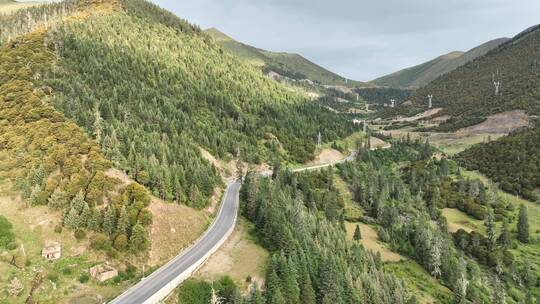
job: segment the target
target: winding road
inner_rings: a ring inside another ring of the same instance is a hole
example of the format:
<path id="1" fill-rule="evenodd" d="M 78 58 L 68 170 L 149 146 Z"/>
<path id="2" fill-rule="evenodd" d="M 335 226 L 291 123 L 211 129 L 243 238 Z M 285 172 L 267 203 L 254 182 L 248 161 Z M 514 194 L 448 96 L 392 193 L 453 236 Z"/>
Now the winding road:
<path id="1" fill-rule="evenodd" d="M 241 187 L 241 183 L 238 179 L 237 181 L 229 182 L 219 211 L 213 223 L 196 243 L 182 252 L 182 253 L 126 291 L 115 299 L 110 302 L 112 304 L 142 304 L 157 303 L 166 297 L 175 288 L 185 280 L 191 276 L 193 272 L 205 262 L 205 260 L 221 247 L 233 231 L 236 223 L 239 206 L 239 192 Z M 356 156 L 356 152 L 352 152 L 349 156 L 340 160 L 329 163 L 295 169 L 291 170 L 297 172 L 314 170 L 353 160 Z M 268 175 L 268 172 L 262 172 L 261 175 Z"/>

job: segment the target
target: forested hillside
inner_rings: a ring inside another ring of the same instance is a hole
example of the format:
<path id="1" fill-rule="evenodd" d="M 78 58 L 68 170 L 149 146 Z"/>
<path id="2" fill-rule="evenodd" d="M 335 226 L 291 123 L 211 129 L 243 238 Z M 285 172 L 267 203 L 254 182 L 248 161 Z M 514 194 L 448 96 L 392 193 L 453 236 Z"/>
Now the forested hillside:
<path id="1" fill-rule="evenodd" d="M 501 188 L 506 191 L 515 194 L 521 195 L 529 199 L 534 200 L 538 198 L 538 193 L 534 193 L 535 189 L 540 189 L 540 127 L 516 130 L 507 136 L 491 142 L 478 144 L 464 151 L 457 155 L 457 159 L 468 169 L 480 171 L 491 179 L 500 184 Z"/>
<path id="2" fill-rule="evenodd" d="M 100 1 L 93 2 L 71 0 L 22 12 L 1 18 L 3 40 L 32 30 L 41 24 L 57 22 L 70 15 L 85 16 L 83 20 L 72 20 L 60 23 L 45 35 L 45 43 L 59 58 L 54 70 L 45 71 L 43 79 L 53 92 L 51 102 L 59 110 L 75 121 L 97 140 L 108 159 L 112 160 L 114 165 L 127 171 L 133 178 L 151 188 L 158 197 L 203 207 L 219 181 L 215 169 L 200 155 L 199 147 L 203 147 L 217 157 L 227 159 L 237 157 L 252 163 L 279 160 L 303 162 L 313 157 L 317 132 L 322 131 L 326 142 L 351 133 L 353 127 L 333 113 L 295 93 L 291 89 L 267 79 L 256 69 L 224 51 L 197 27 L 145 1 L 136 0 L 116 2 Z M 91 14 L 81 9 L 85 7 L 100 8 Z"/>
<path id="3" fill-rule="evenodd" d="M 393 143 L 390 149 L 371 151 L 361 149 L 356 162 L 339 165 L 341 175 L 349 184 L 353 193 L 353 199 L 365 212 L 361 222 L 377 225 L 378 236 L 390 245 L 392 249 L 418 262 L 431 275 L 454 292 L 454 303 L 518 303 L 526 299 L 531 302 L 539 297 L 537 266 L 539 262 L 534 253 L 537 243 L 537 232 L 533 235 L 529 231 L 527 208 L 502 198 L 494 185 L 486 185 L 481 180 L 467 178 L 454 163 L 444 158 L 439 160 L 433 156 L 434 150 L 426 143 L 404 139 Z M 473 222 L 472 217 L 481 220 L 472 230 L 467 224 Z M 447 215 L 454 212 L 462 214 L 458 221 Z M 449 299 L 440 298 L 434 294 L 441 303 L 450 303 Z"/>
<path id="4" fill-rule="evenodd" d="M 484 55 L 453 71 L 438 78 L 425 87 L 418 89 L 411 98 L 413 104 L 391 111 L 395 114 L 414 111 L 419 112 L 427 109 L 427 95 L 433 95 L 433 107 L 440 107 L 444 108 L 437 116 L 450 115 L 450 120 L 434 129 L 440 131 L 449 131 L 481 122 L 489 115 L 510 110 L 523 110 L 532 115 L 540 114 L 540 26 L 535 26 L 523 32 Z M 494 83 L 500 83 L 497 93 Z"/>
<path id="5" fill-rule="evenodd" d="M 323 85 L 333 85 L 356 86 L 362 84 L 361 82 L 346 79 L 306 59 L 300 55 L 282 52 L 276 52 L 268 51 L 253 47 L 237 41 L 226 35 L 214 28 L 206 30 L 209 35 L 213 37 L 218 44 L 235 55 L 246 60 L 251 63 L 262 68 L 267 72 L 272 71 L 284 76 L 297 80 L 308 79 Z"/>
<path id="6" fill-rule="evenodd" d="M 498 46 L 508 40 L 507 38 L 500 38 L 485 43 L 466 52 L 452 52 L 438 57 L 425 63 L 398 71 L 394 73 L 376 79 L 371 82 L 377 85 L 386 86 L 397 88 L 418 88 L 426 85 L 438 77 L 447 73 L 485 54 Z"/>

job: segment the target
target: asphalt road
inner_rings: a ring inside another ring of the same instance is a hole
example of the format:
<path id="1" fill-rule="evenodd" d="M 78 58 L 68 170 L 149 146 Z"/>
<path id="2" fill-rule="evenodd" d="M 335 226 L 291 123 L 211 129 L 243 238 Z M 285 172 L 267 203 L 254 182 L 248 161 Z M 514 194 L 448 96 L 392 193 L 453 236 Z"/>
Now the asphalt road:
<path id="1" fill-rule="evenodd" d="M 178 277 L 191 269 L 196 264 L 208 257 L 208 253 L 215 251 L 220 245 L 227 234 L 235 225 L 239 206 L 239 191 L 241 187 L 241 183 L 237 181 L 228 185 L 220 210 L 213 224 L 201 238 L 191 247 L 187 249 L 181 254 L 154 272 L 148 277 L 144 279 L 110 302 L 112 304 L 142 304 Z M 307 167 L 295 169 L 294 172 L 307 171 L 314 170 L 344 162 L 351 161 L 356 157 L 356 152 L 352 152 L 349 156 L 340 160 L 330 163 Z M 260 175 L 269 175 L 264 172 Z"/>
<path id="2" fill-rule="evenodd" d="M 238 181 L 228 185 L 220 210 L 213 224 L 201 238 L 191 247 L 178 256 L 129 289 L 110 303 L 115 304 L 142 304 L 161 289 L 202 259 L 204 259 L 206 254 L 214 250 L 232 227 L 234 227 L 239 206 L 239 191 L 242 184 Z"/>

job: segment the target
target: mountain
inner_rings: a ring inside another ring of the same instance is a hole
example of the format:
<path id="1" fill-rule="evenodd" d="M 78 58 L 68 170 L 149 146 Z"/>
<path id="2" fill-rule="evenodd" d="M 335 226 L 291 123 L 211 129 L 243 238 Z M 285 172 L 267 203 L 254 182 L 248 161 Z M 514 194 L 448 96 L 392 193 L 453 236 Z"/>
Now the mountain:
<path id="1" fill-rule="evenodd" d="M 540 77 L 538 76 L 540 64 L 540 26 L 536 25 L 524 31 L 485 54 L 466 64 L 448 73 L 441 76 L 422 88 L 418 89 L 404 106 L 389 110 L 384 115 L 388 116 L 403 115 L 409 115 L 422 112 L 427 109 L 427 95 L 433 95 L 433 108 L 443 108 L 435 116 L 448 118 L 433 131 L 451 131 L 483 122 L 491 115 L 514 110 L 521 110 L 530 115 L 540 115 Z M 499 90 L 496 92 L 495 82 L 499 83 Z"/>
<path id="2" fill-rule="evenodd" d="M 330 71 L 310 61 L 298 54 L 294 54 L 282 52 L 272 52 L 253 47 L 237 41 L 214 28 L 211 28 L 205 31 L 220 45 L 225 49 L 249 62 L 254 65 L 262 68 L 267 72 L 271 71 L 296 80 L 307 79 L 317 82 L 323 85 L 357 86 L 363 84 L 359 81 L 349 80 Z"/>
<path id="3" fill-rule="evenodd" d="M 254 166 L 282 162 L 292 164 L 308 161 L 314 157 L 318 132 L 326 143 L 346 136 L 358 129 L 342 116 L 332 112 L 290 87 L 271 80 L 258 69 L 227 52 L 196 26 L 146 1 L 67 0 L 0 16 L 0 207 L 14 228 L 15 242 L 0 242 L 0 289 L 4 291 L 15 277 L 26 287 L 10 296 L 8 302 L 23 303 L 30 291 L 30 301 L 56 303 L 84 294 L 107 296 L 94 301 L 101 304 L 140 278 L 141 261 L 154 268 L 159 250 L 168 250 L 175 254 L 197 238 L 207 225 L 212 211 L 199 211 L 218 199 L 224 182 L 216 163 L 237 159 Z M 71 282 L 88 282 L 88 268 L 105 260 L 118 268 L 120 275 L 105 288 L 92 283 L 73 291 Z M 51 240 L 61 241 L 63 257 L 58 261 L 49 264 L 41 258 L 41 247 Z M 32 282 L 40 282 L 45 276 L 58 289 L 52 294 L 49 288 L 30 288 Z M 172 238 L 155 246 L 152 236 L 159 232 Z M 227 171 L 232 178 L 236 175 L 234 168 Z"/>
<path id="4" fill-rule="evenodd" d="M 418 88 L 426 85 L 438 77 L 447 73 L 485 54 L 508 40 L 508 38 L 499 38 L 485 43 L 466 52 L 455 51 L 438 57 L 422 64 L 395 72 L 389 75 L 384 76 L 371 81 L 371 83 L 381 86 L 385 86 L 399 88 Z"/>

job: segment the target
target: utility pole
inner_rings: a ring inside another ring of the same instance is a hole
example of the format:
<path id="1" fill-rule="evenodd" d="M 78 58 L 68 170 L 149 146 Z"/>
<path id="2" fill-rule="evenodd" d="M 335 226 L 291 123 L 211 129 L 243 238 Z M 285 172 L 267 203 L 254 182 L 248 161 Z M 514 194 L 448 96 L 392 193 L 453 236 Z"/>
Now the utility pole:
<path id="1" fill-rule="evenodd" d="M 431 109 L 432 107 L 432 100 L 433 96 L 434 95 L 430 94 L 427 96 L 429 101 L 428 102 L 428 108 Z"/>
<path id="2" fill-rule="evenodd" d="M 322 143 L 322 136 L 320 130 L 318 133 L 317 146 L 320 147 L 321 147 Z"/>

